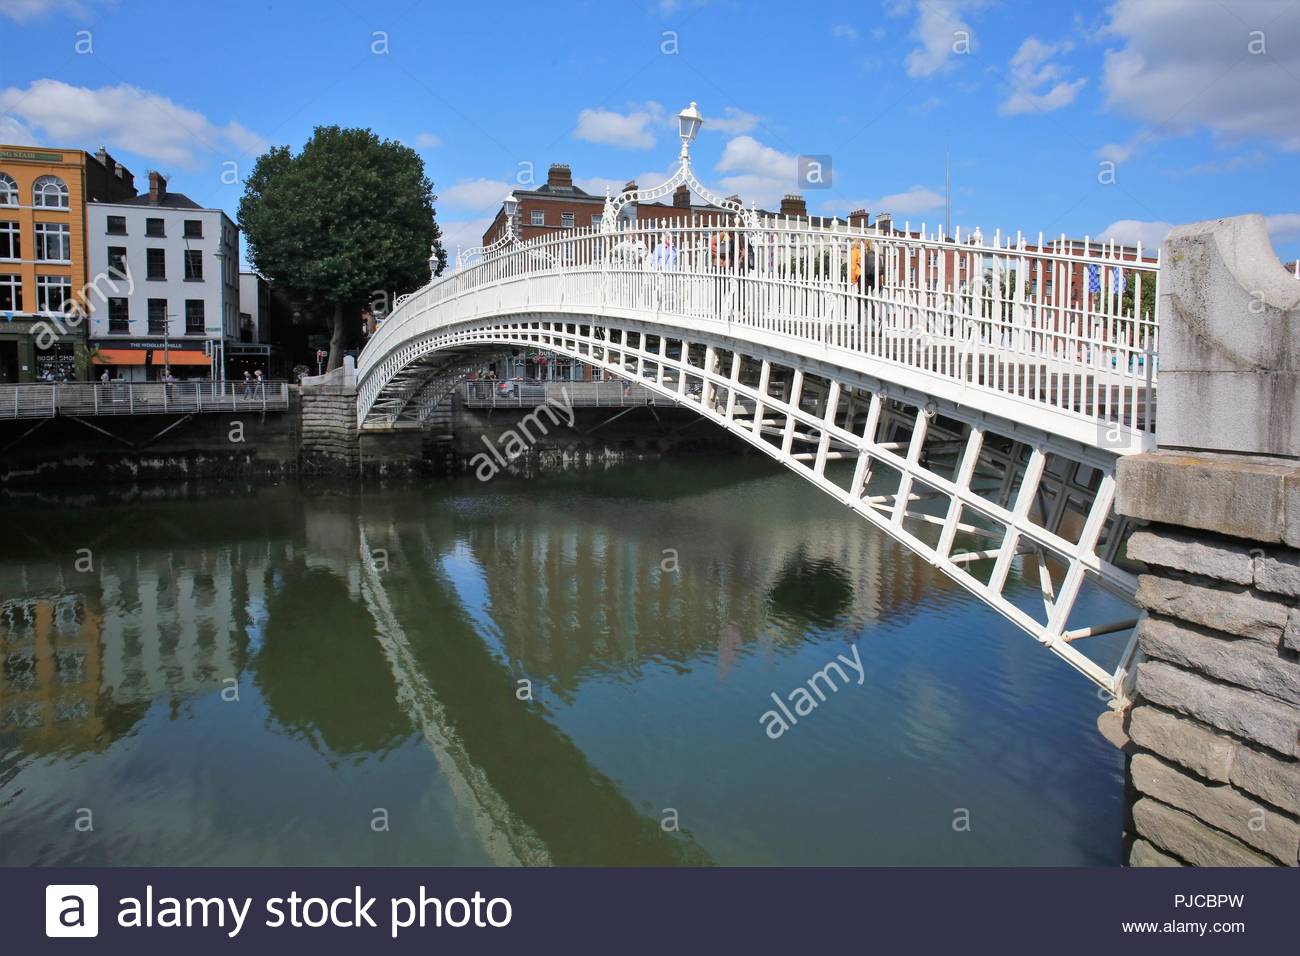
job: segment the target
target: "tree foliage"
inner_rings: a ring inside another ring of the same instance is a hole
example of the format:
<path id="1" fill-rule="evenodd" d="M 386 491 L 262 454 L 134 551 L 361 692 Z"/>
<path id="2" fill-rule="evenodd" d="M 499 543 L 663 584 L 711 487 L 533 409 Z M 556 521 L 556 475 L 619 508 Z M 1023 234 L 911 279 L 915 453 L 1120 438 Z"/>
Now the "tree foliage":
<path id="1" fill-rule="evenodd" d="M 396 141 L 379 139 L 371 130 L 322 125 L 296 156 L 286 147 L 274 147 L 258 159 L 246 183 L 238 214 L 247 242 L 250 264 L 310 309 L 323 312 L 332 329 L 329 368 L 339 366 L 350 329 L 358 329 L 360 312 L 379 295 L 416 288 L 430 280 L 430 248 L 436 260 L 435 275 L 441 272 L 447 261 L 435 215 L 433 188 L 418 153 Z"/>

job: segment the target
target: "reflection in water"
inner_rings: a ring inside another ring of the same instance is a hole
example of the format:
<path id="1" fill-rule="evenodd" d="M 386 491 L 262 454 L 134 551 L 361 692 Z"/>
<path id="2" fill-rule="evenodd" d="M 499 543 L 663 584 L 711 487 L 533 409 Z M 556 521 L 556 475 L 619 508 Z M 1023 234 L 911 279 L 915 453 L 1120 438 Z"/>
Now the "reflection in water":
<path id="1" fill-rule="evenodd" d="M 1119 854 L 1120 764 L 1091 727 L 1099 704 L 1085 683 L 945 578 L 797 479 L 751 461 L 728 460 L 567 475 L 338 494 L 267 488 L 237 499 L 163 496 L 122 504 L 12 507 L 6 525 L 41 532 L 0 543 L 0 863 L 249 864 L 1116 863 Z M 758 723 L 773 690 L 799 684 L 854 642 L 867 669 L 866 686 L 845 688 L 775 743 Z M 972 810 L 971 833 L 950 828 L 954 807 Z M 94 831 L 73 828 L 81 807 L 95 811 Z"/>
<path id="2" fill-rule="evenodd" d="M 774 614 L 790 626 L 806 623 L 819 628 L 829 628 L 843 618 L 852 600 L 853 585 L 847 573 L 827 557 L 810 561 L 802 547 L 785 563 L 768 595 L 769 604 Z"/>

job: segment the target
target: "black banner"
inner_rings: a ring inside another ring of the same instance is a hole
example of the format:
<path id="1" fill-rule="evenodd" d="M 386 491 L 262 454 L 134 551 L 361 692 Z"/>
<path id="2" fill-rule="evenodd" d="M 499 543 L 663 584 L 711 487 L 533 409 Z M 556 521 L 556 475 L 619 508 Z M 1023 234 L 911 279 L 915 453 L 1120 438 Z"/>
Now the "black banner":
<path id="1" fill-rule="evenodd" d="M 804 953 L 827 949 L 871 953 L 931 953 L 941 946 L 991 952 L 1130 952 L 1290 952 L 1295 942 L 1296 873 L 1286 870 L 773 869 L 503 870 L 468 869 L 0 869 L 0 931 L 6 954 L 73 945 L 52 937 L 78 938 L 85 951 L 148 953 L 268 952 L 308 946 L 307 952 L 353 952 L 392 947 L 408 951 L 474 953 L 741 953 Z"/>

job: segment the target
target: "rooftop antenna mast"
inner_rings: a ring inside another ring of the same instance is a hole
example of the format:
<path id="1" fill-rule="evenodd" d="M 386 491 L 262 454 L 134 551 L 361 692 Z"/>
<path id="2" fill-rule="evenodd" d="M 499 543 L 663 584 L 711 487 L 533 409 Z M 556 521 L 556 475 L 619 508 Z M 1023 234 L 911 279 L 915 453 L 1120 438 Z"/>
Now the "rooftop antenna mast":
<path id="1" fill-rule="evenodd" d="M 950 165 L 949 132 L 945 130 L 945 221 L 944 234 L 946 236 L 951 234 L 951 173 Z"/>

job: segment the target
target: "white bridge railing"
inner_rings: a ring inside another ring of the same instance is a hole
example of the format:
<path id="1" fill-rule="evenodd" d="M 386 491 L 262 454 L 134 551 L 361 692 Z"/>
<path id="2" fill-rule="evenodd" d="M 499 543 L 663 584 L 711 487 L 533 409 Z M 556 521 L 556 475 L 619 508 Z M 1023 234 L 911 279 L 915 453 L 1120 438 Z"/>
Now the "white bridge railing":
<path id="1" fill-rule="evenodd" d="M 723 216 L 674 221 L 629 223 L 610 233 L 578 228 L 506 247 L 407 296 L 374 334 L 357 363 L 364 412 L 386 382 L 368 380 L 390 354 L 415 337 L 453 324 L 492 316 L 551 311 L 594 315 L 626 315 L 688 329 L 725 322 L 728 334 L 743 338 L 748 328 L 794 352 L 822 359 L 868 359 L 878 375 L 895 369 L 902 384 L 954 383 L 966 404 L 979 406 L 978 394 L 993 395 L 1032 423 L 1035 408 L 1105 427 L 1107 448 L 1129 452 L 1153 445 L 1158 343 L 1158 258 L 1115 243 L 1003 236 L 926 235 L 924 231 L 887 234 L 820 220 L 761 218 L 749 229 Z"/>

